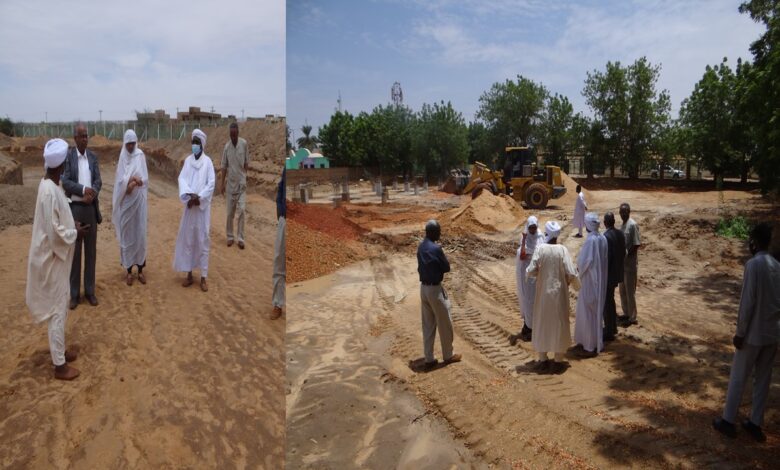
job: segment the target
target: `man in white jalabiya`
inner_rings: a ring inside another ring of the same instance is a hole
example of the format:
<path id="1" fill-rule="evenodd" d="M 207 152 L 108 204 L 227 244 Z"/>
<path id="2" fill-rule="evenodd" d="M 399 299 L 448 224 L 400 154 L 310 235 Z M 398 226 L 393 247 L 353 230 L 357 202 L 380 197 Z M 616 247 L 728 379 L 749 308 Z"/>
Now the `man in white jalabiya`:
<path id="1" fill-rule="evenodd" d="M 582 230 L 585 225 L 585 220 L 584 216 L 588 208 L 587 204 L 584 198 L 584 194 L 580 185 L 576 185 L 576 191 L 577 195 L 572 223 L 574 227 L 578 228 L 578 233 L 574 236 L 577 238 L 582 238 Z"/>
<path id="2" fill-rule="evenodd" d="M 133 266 L 137 266 L 137 275 L 139 282 L 145 285 L 146 281 L 143 271 L 146 264 L 147 244 L 147 222 L 148 172 L 146 164 L 145 155 L 137 145 L 137 136 L 133 130 L 129 129 L 124 134 L 123 145 L 117 165 L 113 196 L 113 202 L 112 221 L 115 227 L 120 247 L 120 260 L 122 265 L 127 271 L 126 281 L 128 286 L 132 285 L 134 279 L 132 273 Z"/>
<path id="3" fill-rule="evenodd" d="M 516 268 L 517 295 L 523 321 L 522 330 L 518 333 L 509 337 L 510 344 L 515 345 L 518 339 L 525 341 L 531 341 L 532 337 L 533 313 L 534 302 L 536 286 L 536 278 L 527 276 L 526 270 L 535 252 L 536 247 L 544 243 L 544 236 L 538 229 L 538 219 L 534 216 L 529 216 L 526 222 L 526 226 L 521 239 L 520 246 L 517 251 Z"/>
<path id="4" fill-rule="evenodd" d="M 606 299 L 608 267 L 608 251 L 607 240 L 599 231 L 599 218 L 597 213 L 591 212 L 586 214 L 585 219 L 586 228 L 588 235 L 578 255 L 577 264 L 579 274 L 580 288 L 576 308 L 574 341 L 580 346 L 579 355 L 586 357 L 593 357 L 603 350 L 603 324 L 602 316 Z"/>
<path id="5" fill-rule="evenodd" d="M 556 221 L 548 221 L 545 226 L 546 236 L 544 244 L 537 246 L 527 270 L 528 275 L 537 279 L 533 315 L 533 329 L 532 346 L 540 355 L 535 369 L 541 373 L 562 373 L 566 368 L 562 361 L 566 350 L 571 342 L 569 314 L 569 284 L 578 289 L 577 271 L 566 246 L 556 244 L 562 228 Z M 554 352 L 554 359 L 550 362 L 548 352 Z"/>
<path id="6" fill-rule="evenodd" d="M 210 205 L 215 186 L 215 173 L 213 163 L 210 157 L 204 153 L 207 139 L 206 134 L 199 129 L 195 129 L 192 133 L 192 154 L 186 158 L 178 180 L 180 199 L 185 206 L 176 243 L 174 265 L 176 271 L 189 273 L 183 284 L 184 288 L 193 284 L 192 269 L 200 268 L 201 277 L 200 286 L 205 293 L 208 289 L 207 277 L 210 240 L 209 236 L 210 220 Z"/>
<path id="7" fill-rule="evenodd" d="M 66 363 L 77 359 L 77 350 L 66 351 L 65 340 L 65 326 L 70 295 L 70 274 L 77 238 L 82 238 L 89 233 L 90 227 L 74 221 L 69 205 L 63 190 L 60 186 L 60 178 L 64 169 L 64 163 L 69 146 L 63 139 L 53 139 L 48 141 L 44 149 L 45 175 L 39 184 L 28 261 L 28 269 L 26 291 L 26 303 L 34 320 L 38 323 L 48 321 L 48 331 L 50 352 L 54 368 L 54 378 L 64 380 L 72 380 L 79 376 L 79 371 Z"/>

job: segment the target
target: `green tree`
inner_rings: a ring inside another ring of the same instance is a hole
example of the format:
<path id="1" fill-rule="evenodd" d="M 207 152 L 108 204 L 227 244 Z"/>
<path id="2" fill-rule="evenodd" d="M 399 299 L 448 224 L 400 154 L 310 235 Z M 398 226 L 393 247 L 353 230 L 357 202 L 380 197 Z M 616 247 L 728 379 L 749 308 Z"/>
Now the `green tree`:
<path id="1" fill-rule="evenodd" d="M 733 167 L 741 151 L 734 146 L 734 123 L 736 104 L 736 77 L 724 58 L 721 64 L 713 67 L 708 65 L 702 78 L 695 86 L 691 96 L 683 101 L 680 113 L 682 121 L 690 130 L 692 150 L 698 159 L 714 176 L 717 184 L 721 181 L 725 170 Z"/>
<path id="2" fill-rule="evenodd" d="M 412 146 L 414 158 L 418 168 L 424 170 L 426 175 L 445 175 L 447 170 L 460 166 L 466 162 L 469 156 L 469 132 L 461 113 L 455 111 L 450 102 L 444 103 L 443 101 L 432 105 L 424 104 L 417 116 L 413 133 Z"/>
<path id="3" fill-rule="evenodd" d="M 474 121 L 469 123 L 468 128 L 468 140 L 469 152 L 468 163 L 481 162 L 490 165 L 496 159 L 497 153 L 491 146 L 491 141 L 489 132 L 486 126 L 481 121 Z"/>
<path id="4" fill-rule="evenodd" d="M 286 150 L 288 154 L 293 149 L 293 145 L 291 141 L 291 130 L 289 126 L 290 125 L 285 125 L 286 133 Z"/>
<path id="5" fill-rule="evenodd" d="M 393 172 L 401 172 L 406 176 L 411 175 L 414 168 L 411 151 L 411 133 L 415 118 L 409 107 L 392 105 L 380 106 L 374 108 L 371 113 L 362 112 L 354 119 L 354 144 L 352 152 L 362 157 L 358 159 L 363 166 L 378 168 L 380 173 Z"/>
<path id="6" fill-rule="evenodd" d="M 646 58 L 642 57 L 629 67 L 627 76 L 629 85 L 629 98 L 626 158 L 623 162 L 631 178 L 636 178 L 643 164 L 657 146 L 657 142 L 664 129 L 669 125 L 671 104 L 668 91 L 664 90 L 657 92 L 656 87 L 657 81 L 660 75 L 660 65 L 654 66 L 649 63 Z"/>
<path id="7" fill-rule="evenodd" d="M 746 101 L 750 102 L 752 114 L 750 136 L 755 144 L 755 153 L 753 157 L 753 165 L 760 177 L 762 190 L 767 191 L 780 188 L 780 105 L 780 79 L 780 5 L 780 0 L 751 0 L 740 4 L 739 12 L 748 14 L 754 21 L 763 23 L 767 30 L 755 41 L 751 44 L 750 49 L 753 56 L 753 64 L 745 74 L 745 79 L 748 83 Z"/>
<path id="8" fill-rule="evenodd" d="M 585 172 L 588 178 L 593 178 L 595 172 L 602 169 L 608 160 L 608 156 L 610 152 L 610 140 L 607 134 L 607 127 L 604 122 L 594 118 L 594 120 L 586 120 L 584 139 L 584 166 Z"/>
<path id="9" fill-rule="evenodd" d="M 310 135 L 312 130 L 312 126 L 305 124 L 301 129 L 304 135 L 296 140 L 299 148 L 306 148 L 312 152 L 319 142 L 317 136 Z"/>
<path id="10" fill-rule="evenodd" d="M 547 155 L 546 163 L 558 166 L 563 166 L 563 163 L 572 150 L 574 144 L 572 127 L 574 118 L 573 107 L 567 97 L 556 94 L 548 98 L 546 107 L 541 119 L 539 137 L 540 143 L 543 147 Z"/>
<path id="11" fill-rule="evenodd" d="M 667 90 L 657 91 L 657 82 L 660 75 L 660 66 L 650 64 L 644 56 L 627 67 L 621 66 L 620 62 L 608 62 L 604 72 L 598 71 L 588 72 L 583 93 L 597 120 L 604 125 L 605 146 L 604 163 L 610 166 L 610 173 L 613 177 L 615 165 L 620 164 L 631 178 L 637 178 L 643 163 L 649 156 L 662 129 L 669 122 L 670 100 Z"/>
<path id="12" fill-rule="evenodd" d="M 588 72 L 584 88 L 582 93 L 595 116 L 594 125 L 598 122 L 598 127 L 603 131 L 599 140 L 603 145 L 600 157 L 610 168 L 610 176 L 614 177 L 616 163 L 624 160 L 626 155 L 625 144 L 627 138 L 629 97 L 627 69 L 622 67 L 620 62 L 607 62 L 605 72 L 598 71 Z M 595 130 L 591 129 L 589 142 L 591 141 Z"/>
<path id="13" fill-rule="evenodd" d="M 508 145 L 530 145 L 539 139 L 539 123 L 542 117 L 548 92 L 543 85 L 518 75 L 516 81 L 507 80 L 502 83 L 494 83 L 489 91 L 483 93 L 479 100 L 480 106 L 476 117 L 485 123 L 490 132 L 492 150 L 503 155 L 503 148 Z"/>
<path id="14" fill-rule="evenodd" d="M 332 115 L 329 122 L 323 126 L 319 128 L 318 136 L 324 155 L 327 156 L 334 166 L 354 166 L 360 164 L 360 154 L 356 151 L 358 147 L 354 137 L 354 117 L 348 112 L 338 111 Z"/>

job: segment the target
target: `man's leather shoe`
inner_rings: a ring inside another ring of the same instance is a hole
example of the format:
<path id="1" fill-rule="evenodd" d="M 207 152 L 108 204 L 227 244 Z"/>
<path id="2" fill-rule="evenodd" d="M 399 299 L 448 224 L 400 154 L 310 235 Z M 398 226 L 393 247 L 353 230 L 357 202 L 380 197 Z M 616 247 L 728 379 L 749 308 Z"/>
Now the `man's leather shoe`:
<path id="1" fill-rule="evenodd" d="M 71 299 L 70 302 L 69 307 L 71 310 L 76 309 L 79 303 L 78 299 Z"/>
<path id="2" fill-rule="evenodd" d="M 92 295 L 90 296 L 86 296 L 86 298 L 90 305 L 93 306 L 93 307 L 98 305 L 98 301 L 96 297 L 97 296 Z"/>

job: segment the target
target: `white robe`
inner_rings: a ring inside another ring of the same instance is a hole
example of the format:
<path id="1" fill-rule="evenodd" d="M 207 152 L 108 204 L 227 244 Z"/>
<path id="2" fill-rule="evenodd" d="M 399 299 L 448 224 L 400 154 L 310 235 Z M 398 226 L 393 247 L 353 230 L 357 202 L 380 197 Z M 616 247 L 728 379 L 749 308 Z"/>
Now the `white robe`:
<path id="1" fill-rule="evenodd" d="M 174 263 L 174 270 L 182 272 L 189 272 L 198 267 L 203 277 L 207 277 L 209 248 L 210 206 L 215 184 L 215 174 L 212 160 L 204 153 L 197 161 L 193 155 L 187 157 L 178 179 L 180 200 L 184 205 L 183 214 L 176 243 Z M 186 193 L 193 193 L 198 195 L 200 199 L 200 205 L 188 209 L 186 205 L 189 198 Z"/>
<path id="2" fill-rule="evenodd" d="M 517 293 L 518 301 L 522 317 L 526 326 L 532 329 L 533 321 L 533 312 L 536 284 L 536 278 L 527 276 L 526 270 L 534 254 L 536 247 L 541 246 L 544 242 L 544 235 L 538 231 L 536 235 L 528 234 L 525 241 L 526 251 L 527 256 L 525 260 L 521 259 L 522 246 L 517 249 L 516 262 L 516 271 Z"/>
<path id="3" fill-rule="evenodd" d="M 577 272 L 568 250 L 565 246 L 557 244 L 544 244 L 537 247 L 527 270 L 528 275 L 537 279 L 533 315 L 533 328 L 532 345 L 537 352 L 555 352 L 562 353 L 568 348 L 571 342 L 571 337 L 569 315 L 569 284 L 576 289 L 578 287 Z"/>
<path id="4" fill-rule="evenodd" d="M 586 203 L 584 199 L 584 191 L 581 191 L 576 199 L 576 201 L 572 224 L 575 228 L 582 229 L 585 225 L 585 214 L 588 208 Z"/>
<path id="5" fill-rule="evenodd" d="M 113 197 L 113 204 L 112 221 L 116 229 L 116 233 L 120 246 L 120 262 L 126 269 L 136 265 L 143 265 L 146 259 L 147 243 L 148 174 L 144 152 L 137 148 L 131 156 L 123 146 L 117 166 Z M 140 177 L 143 183 L 141 187 L 136 187 L 130 194 L 126 193 L 128 182 L 132 176 Z"/>
<path id="6" fill-rule="evenodd" d="M 603 314 L 606 297 L 607 276 L 608 268 L 607 241 L 603 234 L 590 231 L 578 255 L 577 264 L 581 286 L 576 304 L 575 329 L 574 339 L 576 344 L 581 344 L 586 351 L 590 352 L 603 350 L 603 333 L 602 324 Z"/>
<path id="7" fill-rule="evenodd" d="M 51 180 L 43 179 L 39 185 L 32 231 L 32 236 L 28 259 L 28 269 L 26 291 L 26 303 L 35 321 L 42 322 L 55 315 L 64 315 L 67 311 L 70 294 L 70 272 L 74 253 L 77 234 L 73 217 L 63 190 Z"/>

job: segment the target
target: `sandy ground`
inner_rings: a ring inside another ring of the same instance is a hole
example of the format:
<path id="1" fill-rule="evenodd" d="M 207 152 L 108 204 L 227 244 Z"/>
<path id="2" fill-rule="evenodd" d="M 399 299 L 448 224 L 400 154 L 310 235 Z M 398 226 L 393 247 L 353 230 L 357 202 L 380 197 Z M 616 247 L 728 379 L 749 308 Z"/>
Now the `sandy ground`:
<path id="1" fill-rule="evenodd" d="M 567 371 L 561 375 L 535 375 L 527 366 L 536 357 L 529 343 L 510 346 L 506 337 L 520 329 L 521 321 L 515 290 L 514 252 L 519 236 L 518 229 L 470 236 L 443 234 L 444 247 L 454 268 L 444 281 L 453 302 L 456 352 L 463 353 L 465 361 L 426 373 L 415 371 L 422 354 L 419 295 L 414 250 L 419 231 L 383 245 L 372 245 L 369 259 L 327 276 L 287 286 L 291 312 L 287 332 L 287 461 L 293 468 L 484 468 L 773 468 L 780 455 L 780 361 L 778 357 L 764 425 L 769 441 L 757 445 L 742 432 L 736 441 L 727 440 L 711 429 L 710 421 L 722 411 L 733 349 L 731 345 L 746 251 L 745 243 L 715 236 L 714 225 L 720 215 L 752 209 L 754 215 L 779 214 L 752 193 L 738 191 L 714 192 L 650 192 L 614 190 L 585 192 L 592 211 L 616 210 L 621 202 L 629 201 L 642 231 L 638 301 L 639 325 L 620 331 L 618 339 L 596 358 L 581 361 L 569 353 Z M 561 241 L 576 256 L 583 240 L 574 238 L 568 223 L 573 208 L 563 203 L 538 213 L 541 223 L 554 217 L 565 225 Z M 750 389 L 743 398 L 742 416 L 749 410 Z M 571 295 L 571 323 L 573 331 L 576 294 Z M 419 228 L 427 214 L 420 214 Z"/>
<path id="2" fill-rule="evenodd" d="M 275 231 L 275 202 L 260 194 L 248 195 L 247 250 L 225 247 L 225 199 L 216 196 L 212 210 L 209 293 L 202 293 L 196 285 L 186 289 L 180 286 L 183 275 L 172 270 L 174 247 L 182 210 L 175 185 L 159 173 L 150 177 L 147 285 L 126 286 L 118 246 L 110 220 L 113 165 L 100 164 L 104 183 L 100 201 L 105 220 L 98 230 L 97 292 L 99 307 L 83 304 L 69 313 L 66 331 L 66 344 L 81 346 L 81 355 L 74 364 L 83 374 L 73 382 L 53 381 L 45 325 L 33 325 L 24 298 L 31 225 L 12 226 L 0 231 L 0 281 L 5 287 L 0 294 L 0 316 L 4 330 L 0 340 L 0 468 L 281 468 L 284 456 L 284 407 L 283 382 L 284 320 L 272 322 L 266 318 L 271 306 L 271 272 Z M 25 186 L 36 188 L 43 171 L 29 165 L 25 171 Z"/>

